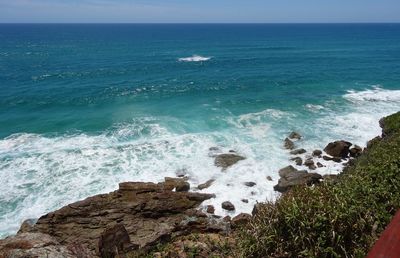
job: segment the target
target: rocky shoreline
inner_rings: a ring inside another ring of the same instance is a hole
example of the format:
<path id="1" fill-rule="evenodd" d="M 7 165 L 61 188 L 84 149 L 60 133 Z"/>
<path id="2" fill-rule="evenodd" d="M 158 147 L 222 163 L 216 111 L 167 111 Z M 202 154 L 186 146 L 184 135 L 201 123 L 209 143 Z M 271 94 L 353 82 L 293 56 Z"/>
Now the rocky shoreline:
<path id="1" fill-rule="evenodd" d="M 23 223 L 17 234 L 0 241 L 0 257 L 146 257 L 147 253 L 158 245 L 195 233 L 217 235 L 221 237 L 228 237 L 235 229 L 244 224 L 251 218 L 251 214 L 240 214 L 232 219 L 228 216 L 223 218 L 214 214 L 215 208 L 212 204 L 200 209 L 201 202 L 215 197 L 214 195 L 195 192 L 190 192 L 191 187 L 184 172 L 176 178 L 167 178 L 161 183 L 129 182 L 120 183 L 118 190 L 110 193 L 97 195 L 68 205 L 60 209 L 42 216 L 37 220 L 28 220 Z M 336 175 L 327 175 L 323 176 L 313 171 L 327 162 L 350 164 L 353 159 L 361 155 L 363 151 L 361 147 L 342 140 L 329 143 L 323 150 L 315 150 L 309 152 L 297 146 L 302 136 L 296 132 L 292 132 L 283 142 L 283 147 L 288 150 L 291 157 L 289 161 L 290 165 L 278 171 L 280 179 L 274 190 L 283 193 L 298 185 L 314 185 L 326 180 L 335 180 Z M 231 150 L 227 153 L 220 153 L 219 147 L 211 147 L 209 156 L 214 158 L 215 166 L 220 167 L 223 172 L 246 158 Z M 229 211 L 235 211 L 235 206 L 228 200 L 220 204 L 223 209 Z M 212 186 L 213 178 L 197 186 L 200 191 Z M 243 182 L 248 187 L 253 187 L 257 182 Z M 303 170 L 299 170 L 293 166 L 308 168 Z M 253 210 L 253 216 L 257 211 L 257 204 Z M 271 181 L 271 176 L 265 179 Z M 178 255 L 173 257 L 187 257 Z"/>

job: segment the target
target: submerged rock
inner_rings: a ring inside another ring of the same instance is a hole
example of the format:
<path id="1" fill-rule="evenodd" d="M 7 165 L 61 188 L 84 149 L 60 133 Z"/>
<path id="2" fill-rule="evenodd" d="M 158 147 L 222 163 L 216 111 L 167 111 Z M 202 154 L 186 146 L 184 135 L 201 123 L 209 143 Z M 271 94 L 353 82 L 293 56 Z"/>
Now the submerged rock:
<path id="1" fill-rule="evenodd" d="M 202 184 L 198 185 L 198 189 L 201 190 L 205 189 L 211 186 L 212 184 L 215 180 L 211 179 L 212 180 L 209 180 L 206 182 Z"/>
<path id="2" fill-rule="evenodd" d="M 221 154 L 216 156 L 214 162 L 215 166 L 220 167 L 224 170 L 240 161 L 245 159 L 245 157 L 235 154 L 231 153 L 229 154 Z"/>
<path id="3" fill-rule="evenodd" d="M 271 176 L 267 176 L 266 179 L 269 181 L 273 181 L 272 177 Z"/>
<path id="4" fill-rule="evenodd" d="M 346 141 L 340 140 L 342 141 L 337 141 L 329 143 L 324 149 L 325 152 L 329 155 L 335 157 L 344 158 L 348 157 L 349 153 L 349 149 L 352 145 L 352 143 Z"/>
<path id="5" fill-rule="evenodd" d="M 291 150 L 295 148 L 295 146 L 293 142 L 288 138 L 285 138 L 284 143 L 284 148 L 287 149 Z"/>
<path id="6" fill-rule="evenodd" d="M 302 137 L 299 133 L 295 132 L 291 132 L 289 136 L 287 136 L 291 139 L 301 139 Z"/>

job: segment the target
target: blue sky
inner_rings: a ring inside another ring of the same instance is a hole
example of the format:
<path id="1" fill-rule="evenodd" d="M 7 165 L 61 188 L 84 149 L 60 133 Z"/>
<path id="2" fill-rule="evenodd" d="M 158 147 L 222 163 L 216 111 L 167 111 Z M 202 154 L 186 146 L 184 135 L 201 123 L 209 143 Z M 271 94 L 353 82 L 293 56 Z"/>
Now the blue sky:
<path id="1" fill-rule="evenodd" d="M 275 22 L 279 23 L 308 22 L 400 22 L 400 0 L 196 0 L 89 0 L 0 0 L 0 22 L 44 22 L 107 23 L 118 23 L 122 22 L 133 23 L 198 23 L 221 22 L 230 23 L 259 22 L 264 23 Z"/>

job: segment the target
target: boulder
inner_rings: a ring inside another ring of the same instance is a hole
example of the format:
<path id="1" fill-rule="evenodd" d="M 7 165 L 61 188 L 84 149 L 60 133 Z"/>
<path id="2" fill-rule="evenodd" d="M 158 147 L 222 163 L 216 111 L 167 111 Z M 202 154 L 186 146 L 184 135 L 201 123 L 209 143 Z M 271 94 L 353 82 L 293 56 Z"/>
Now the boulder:
<path id="1" fill-rule="evenodd" d="M 299 133 L 295 132 L 291 132 L 289 136 L 287 136 L 291 139 L 301 139 L 302 137 Z"/>
<path id="2" fill-rule="evenodd" d="M 212 205 L 208 205 L 206 209 L 207 213 L 214 214 L 215 210 L 214 206 Z"/>
<path id="3" fill-rule="evenodd" d="M 304 149 L 298 149 L 291 151 L 290 154 L 294 155 L 298 155 L 306 153 L 306 150 Z"/>
<path id="4" fill-rule="evenodd" d="M 290 160 L 295 162 L 296 165 L 301 166 L 303 162 L 301 157 L 293 157 L 295 158 L 291 158 Z"/>
<path id="5" fill-rule="evenodd" d="M 198 211 L 197 207 L 205 200 L 215 197 L 211 194 L 172 191 L 171 184 L 176 181 L 167 178 L 166 182 L 160 183 L 128 182 L 120 183 L 118 190 L 110 193 L 97 195 L 68 205 L 60 209 L 42 216 L 32 227 L 23 227 L 22 232 L 6 241 L 22 243 L 21 239 L 29 238 L 24 246 L 12 245 L 7 245 L 7 252 L 13 254 L 23 253 L 29 257 L 94 257 L 103 256 L 103 253 L 111 256 L 116 255 L 120 256 L 129 250 L 133 250 L 138 247 L 142 250 L 162 242 L 174 235 L 182 235 L 199 232 L 218 232 L 226 230 L 226 224 L 220 226 L 214 222 L 209 221 L 204 214 Z M 53 251 L 54 245 L 54 255 L 47 256 L 39 252 L 49 250 Z M 0 253 L 6 249 L 0 241 Z M 76 254 L 78 253 L 90 253 L 86 256 Z M 32 253 L 37 254 L 36 256 L 29 256 Z M 186 182 L 177 180 L 178 183 Z M 22 253 L 20 246 L 24 248 Z M 23 257 L 15 255 L 11 257 Z M 41 246 L 46 249 L 41 250 Z"/>
<path id="6" fill-rule="evenodd" d="M 235 206 L 230 202 L 228 201 L 226 201 L 222 203 L 221 206 L 224 210 L 233 211 L 235 210 Z"/>
<path id="7" fill-rule="evenodd" d="M 307 159 L 304 164 L 304 165 L 308 167 L 309 169 L 314 170 L 317 168 L 315 165 L 314 161 L 311 159 Z"/>
<path id="8" fill-rule="evenodd" d="M 256 183 L 254 182 L 245 182 L 244 185 L 248 187 L 252 187 L 256 185 Z"/>
<path id="9" fill-rule="evenodd" d="M 178 192 L 188 192 L 190 189 L 190 184 L 187 182 L 179 182 L 176 186 L 175 190 Z"/>
<path id="10" fill-rule="evenodd" d="M 349 153 L 349 150 L 352 145 L 352 143 L 345 141 L 336 141 L 328 144 L 324 149 L 325 152 L 329 155 L 335 157 L 343 158 L 347 158 Z"/>
<path id="11" fill-rule="evenodd" d="M 215 166 L 220 167 L 224 170 L 240 161 L 245 159 L 245 157 L 236 154 L 230 153 L 228 154 L 221 154 L 216 156 L 214 162 Z"/>
<path id="12" fill-rule="evenodd" d="M 322 179 L 322 176 L 316 173 L 309 173 L 306 171 L 300 171 L 291 166 L 289 166 L 279 171 L 280 178 L 277 185 L 274 186 L 274 190 L 277 191 L 281 192 L 285 192 L 291 188 L 291 187 L 299 185 L 310 185 L 314 184 L 319 183 L 320 179 Z"/>
<path id="13" fill-rule="evenodd" d="M 211 179 L 204 183 L 197 186 L 199 187 L 196 187 L 200 190 L 206 189 L 206 188 L 210 187 L 215 180 Z"/>
<path id="14" fill-rule="evenodd" d="M 251 220 L 252 216 L 250 214 L 244 213 L 242 213 L 236 216 L 231 220 L 231 224 L 233 228 L 237 228 L 242 226 L 246 224 Z"/>
<path id="15" fill-rule="evenodd" d="M 291 150 L 295 148 L 295 146 L 293 142 L 288 138 L 285 138 L 284 143 L 284 148 L 287 149 Z"/>
<path id="16" fill-rule="evenodd" d="M 360 146 L 356 145 L 349 150 L 350 156 L 355 158 L 356 157 L 360 156 L 361 155 L 363 150 Z"/>
<path id="17" fill-rule="evenodd" d="M 322 155 L 322 151 L 317 149 L 313 151 L 312 155 L 316 157 L 320 157 Z"/>

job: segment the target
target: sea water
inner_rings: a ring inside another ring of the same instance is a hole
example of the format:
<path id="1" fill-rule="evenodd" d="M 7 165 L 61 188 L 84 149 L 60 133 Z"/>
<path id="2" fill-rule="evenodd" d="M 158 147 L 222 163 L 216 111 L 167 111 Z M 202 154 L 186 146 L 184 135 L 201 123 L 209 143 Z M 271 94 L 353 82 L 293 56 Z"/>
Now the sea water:
<path id="1" fill-rule="evenodd" d="M 206 201 L 203 205 L 214 204 L 218 215 L 232 215 L 251 211 L 254 203 L 277 198 L 273 188 L 279 178 L 277 170 L 290 164 L 288 151 L 283 148 L 283 140 L 293 130 L 304 136 L 296 145 L 309 151 L 322 148 L 330 141 L 344 139 L 364 147 L 368 140 L 380 134 L 378 120 L 384 116 L 400 110 L 400 24 L 286 24 L 264 25 L 260 24 L 202 25 L 151 24 L 87 25 L 2 24 L 0 30 L 0 238 L 15 233 L 24 219 L 35 218 L 69 203 L 97 194 L 116 190 L 119 182 L 130 181 L 160 182 L 165 177 L 185 172 L 194 191 L 198 184 L 214 179 L 212 186 L 200 192 L 216 193 L 216 198 Z M 217 147 L 224 153 L 233 150 L 247 158 L 224 171 L 215 166 L 210 147 Z M 326 167 L 315 170 L 322 174 L 339 173 L 341 166 L 333 162 L 325 162 Z M 223 211 L 220 204 L 229 200 L 237 207 L 234 212 Z M 246 187 L 243 182 L 257 182 L 254 187 Z"/>

